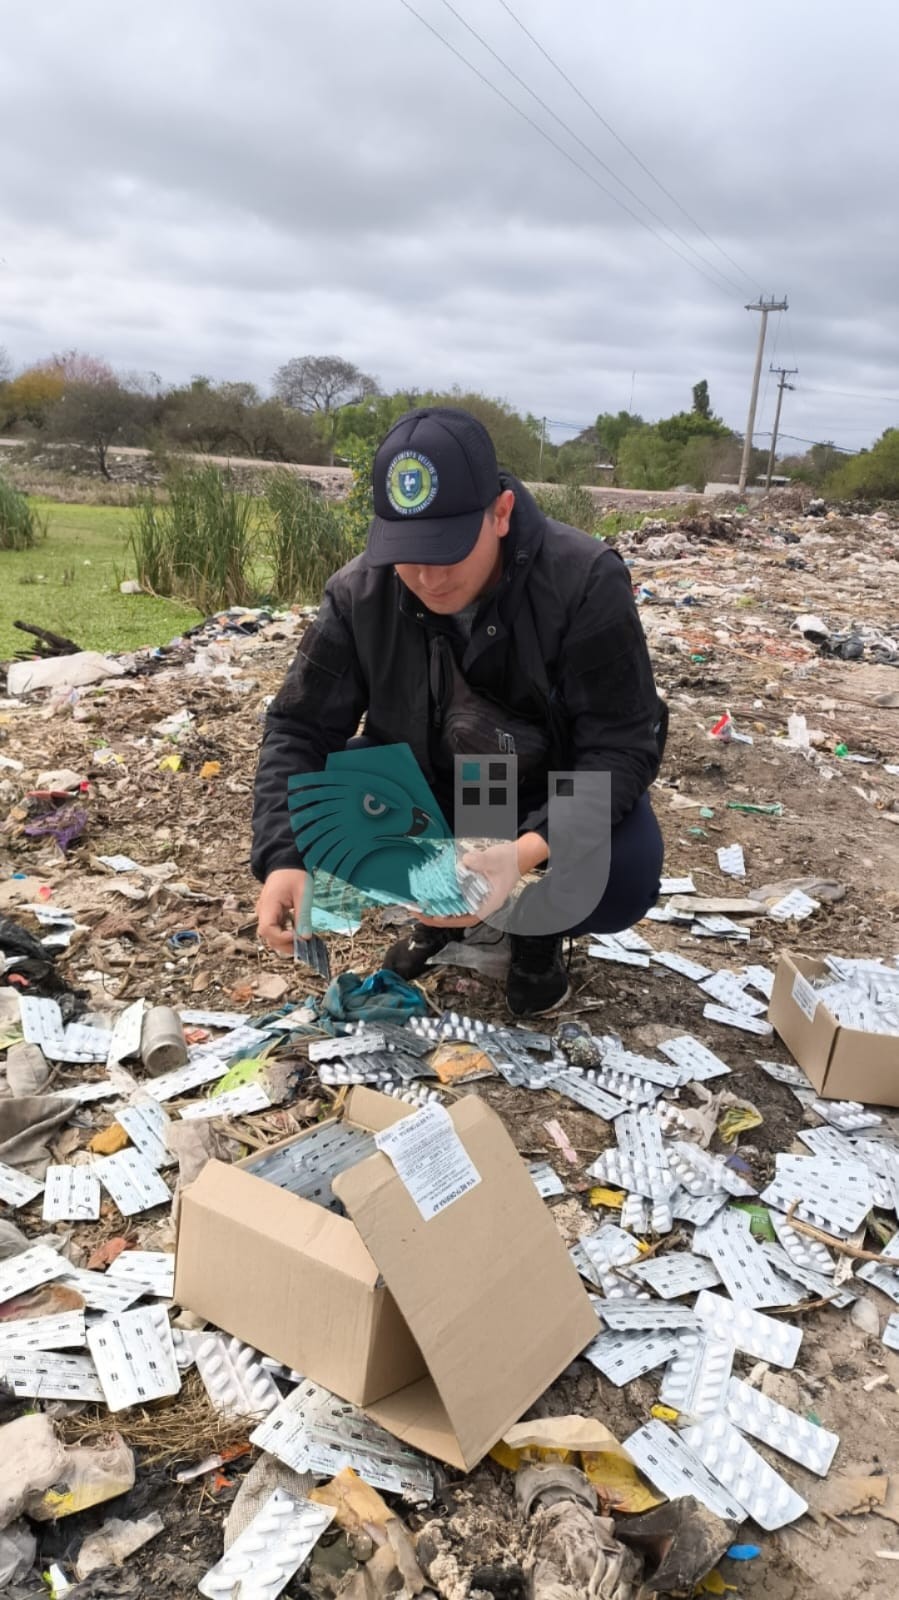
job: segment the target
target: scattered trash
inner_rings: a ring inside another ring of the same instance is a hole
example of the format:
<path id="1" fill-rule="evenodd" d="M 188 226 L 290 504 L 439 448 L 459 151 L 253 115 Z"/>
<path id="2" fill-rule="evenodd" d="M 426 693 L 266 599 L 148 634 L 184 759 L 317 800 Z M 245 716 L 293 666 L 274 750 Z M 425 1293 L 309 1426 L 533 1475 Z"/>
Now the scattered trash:
<path id="1" fill-rule="evenodd" d="M 121 1564 L 145 1544 L 164 1530 L 164 1524 L 158 1513 L 152 1513 L 140 1520 L 133 1521 L 111 1518 L 99 1529 L 85 1538 L 75 1559 L 74 1570 L 77 1580 L 82 1581 L 96 1571 Z"/>

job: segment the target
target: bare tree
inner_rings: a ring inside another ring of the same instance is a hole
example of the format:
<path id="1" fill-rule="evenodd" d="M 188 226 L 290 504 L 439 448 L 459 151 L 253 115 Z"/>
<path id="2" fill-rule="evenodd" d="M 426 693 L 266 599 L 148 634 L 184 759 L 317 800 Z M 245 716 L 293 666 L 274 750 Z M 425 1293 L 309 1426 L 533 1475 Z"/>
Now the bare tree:
<path id="1" fill-rule="evenodd" d="M 5 346 L 0 346 L 0 384 L 7 382 L 12 378 L 13 370 L 13 363 L 8 351 Z"/>
<path id="2" fill-rule="evenodd" d="M 307 356 L 291 359 L 278 369 L 273 380 L 276 396 L 286 405 L 297 410 L 329 414 L 345 405 L 358 403 L 362 398 L 379 393 L 377 380 L 359 369 L 352 363 L 337 356 Z"/>
<path id="3" fill-rule="evenodd" d="M 65 391 L 50 413 L 49 424 L 50 437 L 63 441 L 85 445 L 94 451 L 102 476 L 110 478 L 107 461 L 108 450 L 115 444 L 141 443 L 153 409 L 153 402 L 147 397 L 123 388 L 116 382 L 81 381 L 67 384 Z"/>

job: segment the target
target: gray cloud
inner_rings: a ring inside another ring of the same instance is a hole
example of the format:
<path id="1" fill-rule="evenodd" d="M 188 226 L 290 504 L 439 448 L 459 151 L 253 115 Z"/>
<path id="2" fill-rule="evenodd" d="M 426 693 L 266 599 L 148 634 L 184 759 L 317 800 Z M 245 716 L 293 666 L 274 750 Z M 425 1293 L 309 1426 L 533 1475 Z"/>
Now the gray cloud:
<path id="1" fill-rule="evenodd" d="M 301 351 L 340 351 L 390 384 L 478 386 L 537 414 L 578 424 L 630 400 L 648 417 L 688 404 L 691 383 L 708 376 L 715 406 L 733 426 L 743 426 L 758 319 L 742 308 L 757 291 L 789 293 L 792 311 L 772 320 L 767 357 L 801 369 L 799 390 L 786 398 L 785 429 L 859 446 L 899 418 L 899 402 L 817 393 L 823 390 L 899 395 L 899 335 L 895 330 L 899 144 L 894 79 L 899 17 L 890 0 L 862 0 L 849 27 L 839 0 L 733 0 L 725 7 L 694 0 L 669 8 L 654 0 L 600 8 L 586 0 L 509 2 L 612 125 L 740 266 L 725 260 L 635 165 L 493 0 L 452 2 L 597 154 L 700 252 L 712 284 L 627 215 L 483 86 L 395 0 L 332 0 L 329 8 L 283 1 L 165 0 L 137 16 L 106 0 L 49 0 L 3 17 L 0 93 L 5 126 L 19 135 L 0 177 L 0 334 L 21 364 L 67 344 L 92 349 L 125 368 L 153 368 L 174 381 L 198 371 L 267 383 L 275 365 Z M 615 182 L 489 58 L 439 0 L 411 3 L 608 189 Z M 769 380 L 758 429 L 770 428 L 775 389 Z"/>

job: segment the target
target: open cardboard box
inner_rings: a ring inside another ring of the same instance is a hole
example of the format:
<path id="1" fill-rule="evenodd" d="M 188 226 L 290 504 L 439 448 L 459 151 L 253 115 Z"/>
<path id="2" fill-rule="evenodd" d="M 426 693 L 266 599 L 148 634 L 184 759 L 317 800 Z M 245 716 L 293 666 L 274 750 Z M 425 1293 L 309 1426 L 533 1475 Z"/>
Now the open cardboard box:
<path id="1" fill-rule="evenodd" d="M 841 1025 L 820 1001 L 811 981 L 827 974 L 825 962 L 785 952 L 779 958 L 768 1018 L 822 1098 L 847 1099 L 874 1105 L 899 1106 L 899 1036 L 866 1032 Z"/>
<path id="2" fill-rule="evenodd" d="M 247 1161 L 232 1166 L 211 1160 L 181 1197 L 174 1295 L 179 1304 L 365 1409 L 370 1416 L 405 1442 L 460 1469 L 472 1468 L 597 1334 L 598 1320 L 558 1231 L 501 1121 L 481 1099 L 470 1094 L 450 1109 L 453 1124 L 482 1181 L 430 1221 L 425 1221 L 387 1156 L 378 1152 L 340 1174 L 332 1183 L 349 1216 L 340 1216 L 247 1171 Z M 348 1095 L 345 1122 L 376 1133 L 415 1109 L 360 1086 Z"/>

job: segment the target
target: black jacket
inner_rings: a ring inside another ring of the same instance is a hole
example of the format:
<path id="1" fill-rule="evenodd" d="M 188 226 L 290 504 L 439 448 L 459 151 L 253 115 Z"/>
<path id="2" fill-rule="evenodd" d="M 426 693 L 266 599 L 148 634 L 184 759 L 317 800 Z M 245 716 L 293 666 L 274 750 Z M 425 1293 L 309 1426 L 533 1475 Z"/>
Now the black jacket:
<path id="1" fill-rule="evenodd" d="M 657 774 L 667 717 L 658 695 L 626 565 L 610 545 L 546 517 L 517 479 L 502 478 L 517 497 L 505 546 L 502 582 L 481 602 L 461 664 L 466 681 L 517 714 L 542 722 L 554 732 L 548 768 L 608 771 L 612 774 L 612 823 L 628 813 Z M 430 645 L 434 634 L 453 626 L 425 608 L 389 567 L 369 567 L 364 552 L 330 577 L 316 621 L 307 629 L 282 687 L 268 711 L 255 786 L 251 866 L 259 880 L 275 869 L 300 865 L 287 811 L 287 779 L 294 773 L 322 770 L 328 753 L 342 750 L 366 713 L 365 732 L 379 743 L 409 743 L 428 781 L 435 784 L 432 750 L 434 711 L 429 688 Z M 545 795 L 522 820 L 520 831 L 546 831 Z"/>

